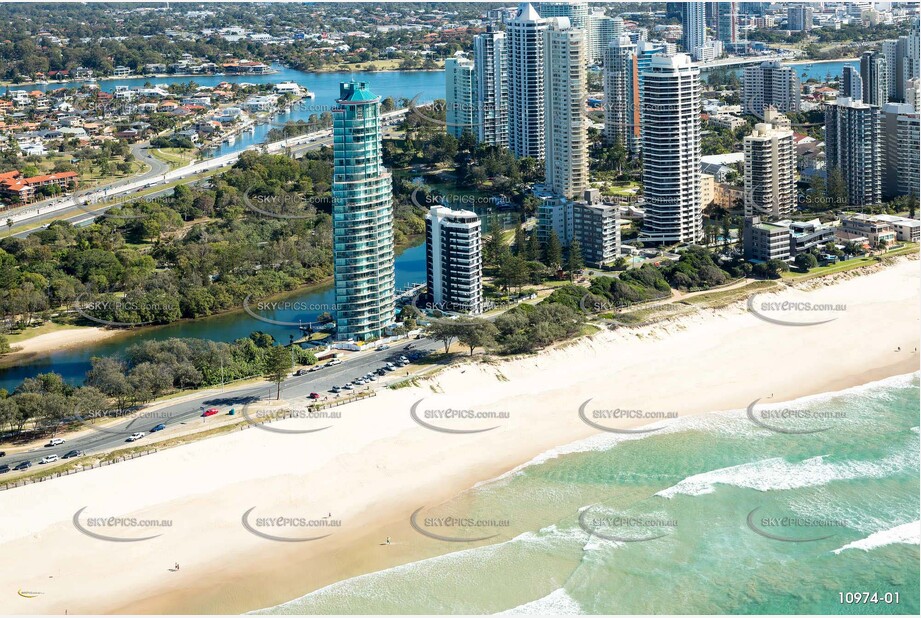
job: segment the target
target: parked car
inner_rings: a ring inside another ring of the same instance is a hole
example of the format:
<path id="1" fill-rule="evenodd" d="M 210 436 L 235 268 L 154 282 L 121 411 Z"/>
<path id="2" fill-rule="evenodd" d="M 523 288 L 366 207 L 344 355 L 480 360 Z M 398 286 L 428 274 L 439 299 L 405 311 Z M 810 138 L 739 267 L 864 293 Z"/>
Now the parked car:
<path id="1" fill-rule="evenodd" d="M 319 393 L 315 392 L 311 392 L 308 396 L 308 398 L 313 399 L 315 400 L 320 399 L 321 395 Z"/>
<path id="2" fill-rule="evenodd" d="M 41 464 L 53 463 L 59 460 L 59 456 L 56 454 L 51 454 L 53 455 L 48 455 L 43 457 L 40 461 Z"/>
<path id="3" fill-rule="evenodd" d="M 82 450 L 75 450 L 70 451 L 64 455 L 63 455 L 62 459 L 67 459 L 71 458 L 78 457 L 85 455 L 85 452 Z"/>
<path id="4" fill-rule="evenodd" d="M 219 414 L 219 410 L 216 408 L 208 408 L 202 415 L 202 417 L 208 417 L 213 416 Z"/>
<path id="5" fill-rule="evenodd" d="M 126 440 L 129 442 L 133 442 L 138 440 L 144 437 L 146 433 L 142 432 L 137 432 L 133 434 Z"/>
<path id="6" fill-rule="evenodd" d="M 317 364 L 315 365 L 314 365 L 307 371 L 310 372 L 315 372 L 320 370 L 323 366 L 324 365 Z"/>
<path id="7" fill-rule="evenodd" d="M 27 460 L 28 461 L 23 461 L 19 463 L 19 464 L 15 466 L 14 470 L 24 470 L 28 469 L 33 466 L 32 462 Z"/>
<path id="8" fill-rule="evenodd" d="M 9 472 L 11 469 L 9 465 L 7 464 L 2 464 L 4 465 L 0 465 L 0 474 Z"/>
<path id="9" fill-rule="evenodd" d="M 301 376 L 306 374 L 308 370 L 304 369 L 299 369 L 292 375 L 297 376 Z"/>
<path id="10" fill-rule="evenodd" d="M 4 451 L 0 451 L 0 457 L 2 457 L 6 456 L 6 452 Z"/>
<path id="11" fill-rule="evenodd" d="M 325 366 L 335 366 L 343 363 L 341 359 L 334 359 L 325 364 L 327 365 Z"/>
<path id="12" fill-rule="evenodd" d="M 166 426 L 162 423 L 157 425 L 150 429 L 150 433 L 152 433 L 164 430 Z"/>
<path id="13" fill-rule="evenodd" d="M 376 350 L 379 351 L 383 351 L 389 349 L 389 346 L 385 344 L 384 344 L 377 346 Z"/>
<path id="14" fill-rule="evenodd" d="M 343 391 L 344 390 L 352 390 L 355 388 L 350 384 L 346 384 L 342 386 Z"/>
<path id="15" fill-rule="evenodd" d="M 338 386 L 334 386 L 329 390 L 332 392 L 337 393 L 341 391 L 342 389 L 342 388 Z"/>
<path id="16" fill-rule="evenodd" d="M 46 447 L 51 447 L 63 444 L 65 440 L 61 438 L 52 438 L 46 445 Z"/>

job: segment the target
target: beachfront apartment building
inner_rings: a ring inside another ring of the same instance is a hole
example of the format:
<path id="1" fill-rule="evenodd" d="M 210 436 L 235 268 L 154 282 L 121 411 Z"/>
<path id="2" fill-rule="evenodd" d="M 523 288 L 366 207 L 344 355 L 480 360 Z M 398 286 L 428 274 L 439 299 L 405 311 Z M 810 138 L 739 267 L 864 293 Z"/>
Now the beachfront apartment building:
<path id="1" fill-rule="evenodd" d="M 919 151 L 921 151 L 921 139 L 918 113 L 911 105 L 903 103 L 888 103 L 882 107 L 881 122 L 883 160 L 882 192 L 884 197 L 893 198 L 902 195 L 920 195 L 919 186 L 921 179 L 921 165 L 919 165 Z"/>
<path id="2" fill-rule="evenodd" d="M 476 86 L 477 142 L 486 144 L 507 147 L 509 136 L 509 93 L 508 60 L 505 32 L 497 31 L 490 25 L 485 33 L 478 34 L 474 38 L 473 45 L 476 76 Z"/>
<path id="3" fill-rule="evenodd" d="M 391 173 L 382 165 L 380 98 L 372 93 L 365 82 L 341 82 L 338 105 L 333 111 L 333 152 L 334 162 L 332 192 L 333 244 L 337 339 L 357 341 L 380 337 L 394 321 L 394 258 L 392 180 Z"/>
<path id="4" fill-rule="evenodd" d="M 455 210 L 442 206 L 433 206 L 426 216 L 426 266 L 428 295 L 433 308 L 443 311 L 475 314 L 483 312 L 481 220 L 476 213 L 466 210 Z"/>
<path id="5" fill-rule="evenodd" d="M 547 28 L 547 23 L 529 2 L 521 4 L 515 18 L 507 22 L 506 39 L 508 54 L 509 96 L 509 148 L 516 156 L 544 159 L 544 64 L 543 33 Z"/>
<path id="6" fill-rule="evenodd" d="M 851 213 L 841 217 L 837 237 L 843 240 L 859 240 L 866 239 L 871 247 L 879 246 L 880 242 L 890 246 L 897 238 L 893 225 L 875 216 L 861 213 Z"/>
<path id="7" fill-rule="evenodd" d="M 465 131 L 477 136 L 478 131 L 477 124 L 478 120 L 476 106 L 477 97 L 476 88 L 477 84 L 474 61 L 463 57 L 445 59 L 446 117 L 447 132 L 455 137 L 460 137 Z"/>
<path id="8" fill-rule="evenodd" d="M 788 216 L 795 210 L 797 198 L 795 187 L 795 171 L 796 163 L 793 130 L 766 122 L 756 124 L 752 133 L 744 138 L 744 208 L 745 216 L 759 215 L 770 218 L 777 219 Z M 773 119 L 772 110 L 768 109 L 766 114 Z"/>
<path id="9" fill-rule="evenodd" d="M 572 217 L 573 239 L 579 243 L 583 260 L 588 266 L 601 267 L 613 263 L 620 254 L 621 240 L 619 205 L 603 203 L 599 189 L 590 189 L 583 192 L 582 199 L 572 203 Z"/>
<path id="10" fill-rule="evenodd" d="M 763 62 L 758 65 L 745 67 L 743 73 L 742 88 L 743 112 L 762 118 L 766 107 L 772 106 L 782 113 L 801 111 L 801 83 L 794 67 L 784 65 L 779 61 L 772 60 Z"/>
<path id="11" fill-rule="evenodd" d="M 645 215 L 640 238 L 643 242 L 668 244 L 677 243 L 697 243 L 702 237 L 702 213 L 700 208 L 701 180 L 700 70 L 685 53 L 672 56 L 653 55 L 649 67 L 643 74 L 641 102 L 644 200 Z"/>
<path id="12" fill-rule="evenodd" d="M 567 18 L 573 28 L 582 29 L 586 29 L 589 18 L 589 11 L 588 2 L 575 0 L 576 1 L 557 1 L 541 2 L 537 3 L 536 7 L 540 15 L 543 19 L 562 17 Z"/>
<path id="13" fill-rule="evenodd" d="M 743 250 L 745 258 L 752 261 L 767 261 L 772 259 L 789 260 L 802 253 L 823 247 L 829 242 L 833 242 L 836 237 L 836 227 L 821 223 L 818 218 L 808 221 L 783 220 L 771 222 L 762 221 L 760 215 L 745 216 L 743 224 Z"/>
<path id="14" fill-rule="evenodd" d="M 588 138 L 583 111 L 583 98 L 586 91 L 586 52 L 585 29 L 573 27 L 567 17 L 555 17 L 548 20 L 548 26 L 543 33 L 544 62 L 545 166 L 545 184 L 552 191 L 561 197 L 574 198 L 587 188 L 589 180 Z"/>
<path id="15" fill-rule="evenodd" d="M 825 118 L 826 167 L 829 172 L 835 169 L 840 170 L 846 186 L 848 203 L 854 206 L 865 206 L 881 202 L 882 170 L 880 123 L 880 108 L 865 102 L 856 102 L 846 97 L 840 97 L 826 107 Z"/>

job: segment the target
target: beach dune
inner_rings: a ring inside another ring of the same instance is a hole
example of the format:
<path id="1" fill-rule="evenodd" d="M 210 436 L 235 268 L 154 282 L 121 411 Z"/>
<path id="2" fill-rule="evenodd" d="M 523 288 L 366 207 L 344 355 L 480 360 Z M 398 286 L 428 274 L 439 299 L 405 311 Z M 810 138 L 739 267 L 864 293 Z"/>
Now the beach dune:
<path id="1" fill-rule="evenodd" d="M 800 299 L 835 307 L 828 321 L 810 326 L 786 326 L 759 319 L 742 304 L 648 327 L 604 332 L 538 355 L 511 360 L 455 366 L 417 386 L 380 392 L 379 396 L 341 408 L 342 419 L 330 419 L 327 431 L 297 434 L 250 429 L 178 447 L 132 461 L 0 493 L 0 613 L 239 613 L 284 602 L 339 579 L 415 559 L 421 554 L 461 550 L 456 544 L 434 542 L 410 531 L 409 517 L 416 509 L 439 504 L 479 482 L 496 477 L 553 448 L 599 433 L 579 417 L 582 404 L 603 408 L 686 415 L 744 408 L 757 399 L 777 402 L 848 387 L 919 370 L 919 261 L 904 260 L 870 275 L 845 277 L 810 291 L 791 290 L 758 299 Z M 259 524 L 282 517 L 330 522 L 296 529 Z M 90 518 L 128 517 L 158 522 L 149 527 L 92 523 Z M 604 422 L 613 427 L 635 428 L 650 421 L 635 418 Z M 273 532 L 299 538 L 324 536 L 316 541 L 270 541 Z M 307 421 L 288 419 L 271 427 L 296 430 Z M 94 538 L 86 530 L 106 536 L 146 540 L 117 541 Z M 457 411 L 481 413 L 482 418 L 458 418 Z"/>

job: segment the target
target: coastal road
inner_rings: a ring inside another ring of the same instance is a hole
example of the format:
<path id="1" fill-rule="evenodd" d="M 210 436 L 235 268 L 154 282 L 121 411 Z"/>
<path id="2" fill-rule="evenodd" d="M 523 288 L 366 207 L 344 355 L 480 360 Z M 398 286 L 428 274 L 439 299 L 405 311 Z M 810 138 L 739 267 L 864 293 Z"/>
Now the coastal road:
<path id="1" fill-rule="evenodd" d="M 153 438 L 168 438 L 176 433 L 169 430 L 180 427 L 205 429 L 233 408 L 239 413 L 244 405 L 261 400 L 274 400 L 276 388 L 274 384 L 262 384 L 227 388 L 221 392 L 213 388 L 182 402 L 161 407 L 152 412 L 129 416 L 126 420 L 90 431 L 55 447 L 39 447 L 0 458 L 0 465 L 9 465 L 11 469 L 23 461 L 32 461 L 31 472 L 41 468 L 40 458 L 54 453 L 60 457 L 72 450 L 82 450 L 89 454 L 98 453 L 122 446 L 154 446 Z M 356 386 L 354 391 L 345 391 L 338 396 L 329 391 L 334 386 L 341 386 L 380 368 L 386 363 L 411 352 L 430 352 L 443 348 L 440 342 L 429 339 L 399 341 L 383 351 L 371 350 L 355 353 L 345 352 L 342 364 L 299 376 L 291 376 L 282 384 L 282 397 L 292 409 L 306 408 L 313 401 L 307 398 L 311 392 L 320 393 L 324 398 L 320 402 L 334 400 L 370 387 L 378 389 L 407 378 L 407 370 L 399 368 L 367 386 Z M 217 417 L 201 418 L 202 408 L 217 407 L 222 411 Z M 147 436 L 134 443 L 128 443 L 127 438 L 134 432 L 147 432 Z M 0 475 L 0 482 L 15 479 L 18 473 L 14 471 Z M 166 425 L 164 432 L 149 435 L 150 429 L 160 423 Z"/>

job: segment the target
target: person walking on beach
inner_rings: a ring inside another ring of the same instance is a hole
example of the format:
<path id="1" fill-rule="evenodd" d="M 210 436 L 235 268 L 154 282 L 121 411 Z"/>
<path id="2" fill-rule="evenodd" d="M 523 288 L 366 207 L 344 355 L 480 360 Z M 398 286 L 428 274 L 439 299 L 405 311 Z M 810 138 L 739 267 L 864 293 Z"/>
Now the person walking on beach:
<path id="1" fill-rule="evenodd" d="M 391 537 L 387 535 L 385 543 L 386 545 L 390 545 L 391 543 Z"/>
<path id="2" fill-rule="evenodd" d="M 178 572 L 180 568 L 180 566 L 178 562 L 176 562 L 174 568 L 174 570 Z"/>

